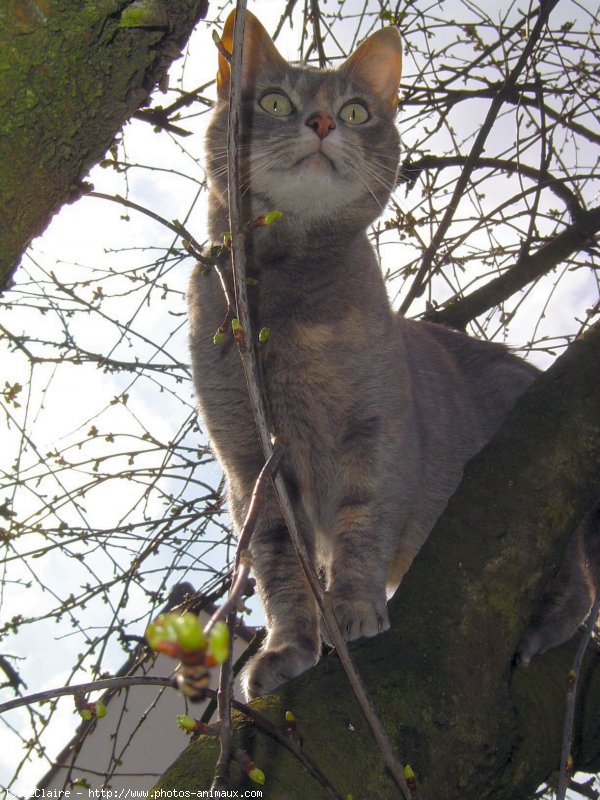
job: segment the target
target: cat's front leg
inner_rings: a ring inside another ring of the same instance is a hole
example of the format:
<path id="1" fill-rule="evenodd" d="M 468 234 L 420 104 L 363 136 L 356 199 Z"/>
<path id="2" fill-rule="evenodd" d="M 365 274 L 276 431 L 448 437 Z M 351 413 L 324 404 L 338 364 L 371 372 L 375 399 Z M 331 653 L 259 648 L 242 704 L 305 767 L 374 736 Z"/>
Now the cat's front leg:
<path id="1" fill-rule="evenodd" d="M 254 532 L 250 546 L 258 591 L 266 617 L 267 635 L 265 643 L 257 655 L 252 658 L 245 668 L 242 677 L 243 692 L 248 699 L 269 693 L 285 682 L 299 675 L 316 664 L 320 656 L 321 645 L 317 605 L 308 588 L 284 522 L 280 517 L 263 513 L 260 524 Z"/>
<path id="2" fill-rule="evenodd" d="M 338 510 L 331 562 L 328 571 L 328 589 L 334 614 L 343 637 L 348 641 L 377 635 L 389 628 L 386 593 L 386 582 L 388 563 L 386 541 L 374 503 L 347 501 Z M 326 624 L 322 623 L 322 634 L 325 642 L 332 643 Z"/>

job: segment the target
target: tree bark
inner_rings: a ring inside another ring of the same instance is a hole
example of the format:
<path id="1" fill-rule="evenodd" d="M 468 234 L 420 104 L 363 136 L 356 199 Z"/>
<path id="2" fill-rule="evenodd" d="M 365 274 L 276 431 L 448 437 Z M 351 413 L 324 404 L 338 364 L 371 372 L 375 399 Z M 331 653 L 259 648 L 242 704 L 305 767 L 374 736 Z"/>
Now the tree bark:
<path id="1" fill-rule="evenodd" d="M 143 104 L 181 50 L 196 23 L 206 15 L 209 0 L 95 0 L 7 0 L 0 9 L 0 206 L 0 292 L 6 288 L 30 240 L 41 233 L 61 205 L 80 196 L 82 179 L 102 157 L 125 121 Z"/>
<path id="2" fill-rule="evenodd" d="M 410 764 L 419 777 L 419 797 L 432 800 L 518 800 L 528 798 L 559 764 L 567 673 L 576 647 L 574 642 L 535 659 L 527 670 L 512 670 L 512 658 L 541 586 L 558 563 L 574 526 L 600 494 L 600 328 L 599 324 L 578 341 L 526 392 L 493 440 L 465 468 L 464 479 L 411 568 L 391 604 L 392 630 L 353 647 L 356 663 L 401 760 Z M 341 797 L 397 798 L 399 792 L 384 768 L 335 656 L 330 655 L 308 674 L 286 685 L 279 693 L 252 704 L 283 728 L 285 710 L 292 709 L 304 740 L 304 749 L 334 785 Z M 265 799 L 325 798 L 323 789 L 284 749 L 243 716 L 236 717 L 235 738 L 266 774 Z M 574 752 L 577 768 L 600 769 L 600 652 L 592 649 L 587 657 L 581 681 Z M 191 746 L 165 774 L 155 789 L 208 789 L 217 745 L 206 736 Z M 245 777 L 234 769 L 232 789 L 252 788 Z"/>

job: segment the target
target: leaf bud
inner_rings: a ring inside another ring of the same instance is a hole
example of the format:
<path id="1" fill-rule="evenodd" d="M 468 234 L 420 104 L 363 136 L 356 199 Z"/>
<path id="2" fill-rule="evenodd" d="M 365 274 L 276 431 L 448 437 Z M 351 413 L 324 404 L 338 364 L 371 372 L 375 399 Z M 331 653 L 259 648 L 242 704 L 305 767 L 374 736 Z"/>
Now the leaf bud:
<path id="1" fill-rule="evenodd" d="M 187 612 L 174 618 L 173 622 L 178 643 L 184 650 L 191 651 L 197 651 L 206 649 L 207 641 L 202 626 L 198 617 L 193 612 Z"/>
<path id="2" fill-rule="evenodd" d="M 196 726 L 196 720 L 190 716 L 185 714 L 176 716 L 178 727 L 187 732 L 191 732 L 195 730 Z"/>
<path id="3" fill-rule="evenodd" d="M 229 629 L 226 623 L 221 620 L 214 625 L 209 635 L 209 650 L 216 663 L 220 664 L 227 660 L 229 653 Z"/>
<path id="4" fill-rule="evenodd" d="M 261 785 L 265 784 L 265 775 L 263 771 L 256 767 L 253 767 L 248 773 L 248 777 L 254 782 Z"/>

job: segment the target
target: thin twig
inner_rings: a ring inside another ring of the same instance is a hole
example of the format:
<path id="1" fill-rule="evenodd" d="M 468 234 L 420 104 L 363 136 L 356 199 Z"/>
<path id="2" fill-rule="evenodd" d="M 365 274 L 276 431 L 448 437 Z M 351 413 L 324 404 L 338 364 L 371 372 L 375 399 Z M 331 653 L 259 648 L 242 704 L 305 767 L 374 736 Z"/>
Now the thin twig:
<path id="1" fill-rule="evenodd" d="M 207 260 L 203 254 L 203 248 L 179 221 L 175 220 L 171 222 L 150 209 L 140 205 L 119 195 L 110 195 L 105 193 L 94 191 L 85 192 L 85 197 L 91 197 L 106 200 L 117 203 L 125 207 L 142 213 L 163 225 L 186 241 L 186 248 L 190 254 L 203 263 L 207 263 L 212 266 L 212 262 Z"/>
<path id="2" fill-rule="evenodd" d="M 245 276 L 245 229 L 241 211 L 240 170 L 238 144 L 240 139 L 241 71 L 242 64 L 241 43 L 243 39 L 245 0 L 237 0 L 234 33 L 234 50 L 231 63 L 231 74 L 227 152 L 228 162 L 228 190 L 232 259 L 237 317 L 240 322 L 242 334 L 237 340 L 248 389 L 250 401 L 263 451 L 267 460 L 273 452 L 262 393 L 254 342 L 251 330 L 251 322 Z M 328 597 L 323 591 L 297 525 L 290 500 L 282 477 L 278 473 L 273 482 L 287 527 L 304 575 L 322 614 L 347 676 L 383 757 L 385 763 L 406 798 L 411 798 L 411 793 L 403 776 L 403 768 L 394 753 L 384 728 L 376 713 L 351 657 L 346 643 L 340 631 Z"/>
<path id="3" fill-rule="evenodd" d="M 272 444 L 273 449 L 264 466 L 261 471 L 255 484 L 246 518 L 239 538 L 238 551 L 239 555 L 236 555 L 236 563 L 241 557 L 241 553 L 249 547 L 249 542 L 255 527 L 260 510 L 260 506 L 263 500 L 266 489 L 277 473 L 280 463 L 285 451 L 284 447 L 280 443 L 277 439 L 273 439 Z"/>
<path id="4" fill-rule="evenodd" d="M 205 633 L 209 632 L 216 622 L 226 616 L 231 641 L 233 641 L 237 621 L 236 610 L 240 599 L 246 588 L 251 567 L 251 556 L 248 547 L 258 519 L 266 488 L 276 473 L 284 451 L 279 443 L 273 442 L 274 449 L 261 471 L 256 481 L 244 524 L 238 541 L 232 585 L 227 601 L 212 616 L 205 628 Z M 217 696 L 217 715 L 219 727 L 220 754 L 216 764 L 211 791 L 223 791 L 229 789 L 229 769 L 233 751 L 233 740 L 231 720 L 231 703 L 233 698 L 232 683 L 233 675 L 232 646 L 227 658 L 221 666 Z"/>
<path id="5" fill-rule="evenodd" d="M 232 585 L 228 598 L 222 606 L 216 610 L 203 630 L 207 635 L 217 622 L 227 616 L 230 612 L 235 610 L 246 586 L 247 579 L 251 568 L 251 556 L 248 549 L 251 537 L 255 529 L 266 488 L 276 473 L 285 450 L 276 440 L 273 444 L 273 451 L 263 467 L 256 481 L 247 513 L 237 545 Z"/>
<path id="6" fill-rule="evenodd" d="M 572 221 L 577 221 L 578 217 L 585 211 L 577 195 L 566 183 L 567 178 L 559 178 L 549 173 L 544 159 L 542 169 L 527 165 L 523 162 L 495 157 L 481 156 L 476 163 L 473 169 L 493 169 L 525 177 L 536 183 L 543 189 L 547 189 L 555 194 L 566 206 Z M 409 190 L 412 189 L 422 171 L 439 170 L 465 165 L 468 157 L 459 154 L 448 156 L 442 156 L 427 154 L 414 161 L 406 160 L 400 165 L 397 178 L 397 184 L 406 184 Z"/>
<path id="7" fill-rule="evenodd" d="M 253 720 L 261 729 L 289 751 L 319 782 L 329 797 L 333 800 L 342 800 L 341 796 L 334 788 L 319 768 L 306 754 L 295 740 L 281 731 L 270 719 L 250 706 L 232 699 L 232 706 L 239 711 Z"/>
<path id="8" fill-rule="evenodd" d="M 233 52 L 230 59 L 231 75 L 229 107 L 227 154 L 229 171 L 228 178 L 229 208 L 231 224 L 232 261 L 235 265 L 234 252 L 244 252 L 244 233 L 241 221 L 241 201 L 238 191 L 232 191 L 232 186 L 239 186 L 240 177 L 237 144 L 239 140 L 240 122 L 242 61 L 245 20 L 246 0 L 237 0 L 233 37 Z M 211 791 L 227 789 L 229 782 L 229 770 L 232 754 L 231 693 L 232 653 L 231 648 L 227 660 L 222 664 L 217 695 L 217 708 L 220 727 L 220 754 L 216 765 Z M 240 309 L 238 304 L 237 317 L 242 327 L 242 337 L 235 337 L 241 352 L 245 349 L 250 359 L 255 358 L 251 341 L 249 350 L 245 345 L 243 334 L 250 331 L 249 315 L 244 313 L 247 309 Z M 237 571 L 241 569 L 244 586 L 248 575 L 244 575 L 248 566 L 245 558 L 242 566 L 241 549 L 238 542 L 237 563 L 232 588 L 236 586 Z M 231 635 L 235 626 L 235 611 L 229 611 L 227 622 Z M 238 286 L 236 282 L 238 278 L 234 267 L 234 288 L 237 303 Z"/>
<path id="9" fill-rule="evenodd" d="M 111 690 L 140 685 L 153 685 L 159 687 L 169 687 L 174 688 L 173 679 L 169 677 L 143 676 L 125 676 L 102 679 L 86 683 L 51 689 L 20 697 L 0 704 L 0 714 L 16 708 L 40 702 L 46 702 L 57 697 L 73 695 L 81 692 L 86 693 L 102 690 Z"/>
<path id="10" fill-rule="evenodd" d="M 559 778 L 556 800 L 564 800 L 572 774 L 572 746 L 577 688 L 582 662 L 596 625 L 600 611 L 600 592 L 598 592 L 591 610 L 568 677 L 568 685 L 565 716 L 563 731 L 563 737 Z"/>
<path id="11" fill-rule="evenodd" d="M 216 764 L 210 792 L 224 791 L 229 789 L 230 766 L 233 749 L 233 737 L 231 721 L 232 683 L 232 647 L 230 647 L 227 659 L 221 665 L 217 698 L 217 717 L 219 730 L 220 753 Z M 227 617 L 227 623 L 230 634 L 230 640 L 232 640 L 236 623 L 236 615 L 235 610 L 230 612 Z"/>
<path id="12" fill-rule="evenodd" d="M 231 641 L 233 640 L 237 621 L 236 610 L 238 603 L 246 587 L 251 567 L 251 555 L 248 547 L 258 519 L 266 488 L 278 469 L 284 450 L 280 444 L 273 442 L 273 451 L 263 467 L 256 481 L 245 521 L 238 541 L 232 585 L 227 601 L 213 615 L 205 627 L 205 634 L 221 619 L 226 616 Z M 219 726 L 220 753 L 216 766 L 211 791 L 222 791 L 229 789 L 229 769 L 233 752 L 233 740 L 231 720 L 232 686 L 233 671 L 231 646 L 227 659 L 221 666 L 217 699 L 217 715 Z"/>
<path id="13" fill-rule="evenodd" d="M 228 616 L 230 612 L 235 611 L 240 600 L 246 588 L 249 575 L 252 566 L 250 551 L 246 550 L 240 551 L 238 547 L 239 561 L 237 555 L 238 565 L 234 573 L 232 584 L 227 600 L 214 613 L 203 630 L 207 635 L 217 622 Z"/>
<path id="14" fill-rule="evenodd" d="M 321 13 L 318 0 L 311 0 L 311 11 L 310 18 L 313 28 L 313 36 L 319 59 L 319 65 L 322 70 L 327 64 L 327 57 L 325 53 L 321 30 Z"/>

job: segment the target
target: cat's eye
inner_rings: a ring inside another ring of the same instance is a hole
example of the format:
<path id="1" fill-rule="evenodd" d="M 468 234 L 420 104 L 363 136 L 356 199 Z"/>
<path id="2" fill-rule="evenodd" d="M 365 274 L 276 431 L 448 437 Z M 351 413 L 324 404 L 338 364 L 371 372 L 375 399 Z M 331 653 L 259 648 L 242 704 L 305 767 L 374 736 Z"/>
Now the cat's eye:
<path id="1" fill-rule="evenodd" d="M 366 107 L 361 103 L 354 101 L 355 102 L 350 102 L 343 106 L 339 113 L 340 119 L 344 122 L 351 125 L 362 125 L 370 119 L 370 115 Z"/>
<path id="2" fill-rule="evenodd" d="M 277 92 L 269 92 L 262 97 L 259 102 L 260 106 L 266 111 L 272 115 L 278 117 L 288 117 L 293 113 L 294 108 L 290 100 L 285 94 Z"/>

